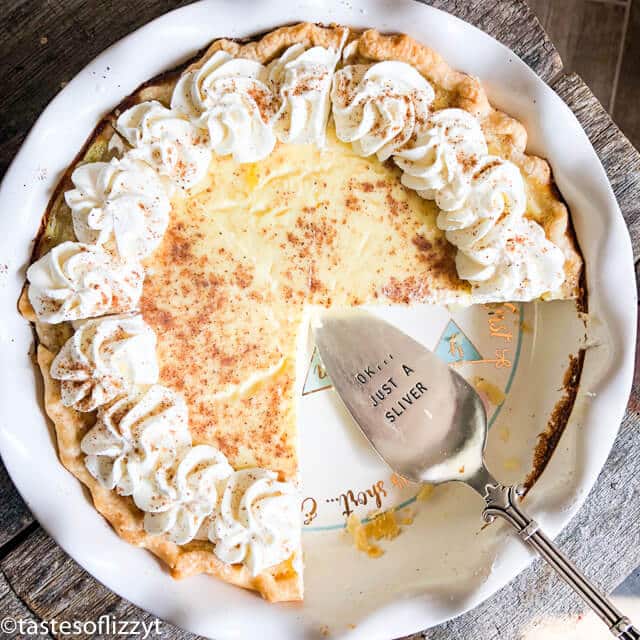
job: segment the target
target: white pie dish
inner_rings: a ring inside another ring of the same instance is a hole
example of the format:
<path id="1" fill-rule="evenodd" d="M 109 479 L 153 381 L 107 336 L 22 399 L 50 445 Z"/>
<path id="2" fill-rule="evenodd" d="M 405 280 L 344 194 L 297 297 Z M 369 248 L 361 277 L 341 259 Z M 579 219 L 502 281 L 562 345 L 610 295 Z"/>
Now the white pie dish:
<path id="1" fill-rule="evenodd" d="M 492 594 L 531 560 L 515 540 L 505 545 L 494 564 L 493 549 L 503 538 L 498 528 L 485 535 L 475 554 L 467 550 L 480 526 L 479 505 L 471 495 L 455 489 L 439 494 L 426 523 L 412 525 L 382 559 L 373 561 L 355 552 L 334 528 L 341 521 L 330 515 L 309 525 L 318 530 L 306 534 L 308 598 L 304 606 L 275 606 L 205 576 L 174 583 L 149 554 L 121 542 L 92 507 L 78 482 L 61 467 L 41 412 L 34 410 L 41 393 L 37 376 L 26 354 L 33 339 L 26 322 L 17 315 L 16 305 L 34 235 L 53 187 L 101 116 L 143 81 L 189 57 L 216 36 L 249 36 L 295 20 L 330 21 L 408 33 L 440 52 L 453 66 L 480 76 L 494 103 L 525 122 L 531 137 L 530 149 L 550 159 L 558 183 L 571 208 L 586 263 L 594 330 L 602 345 L 588 352 L 581 387 L 596 396 L 582 394 L 559 448 L 530 498 L 531 508 L 552 536 L 567 523 L 592 486 L 613 442 L 626 402 L 632 377 L 636 306 L 630 239 L 600 162 L 570 110 L 515 55 L 481 32 L 448 15 L 413 2 L 353 2 L 328 9 L 315 2 L 291 5 L 283 1 L 248 7 L 248 3 L 207 0 L 162 17 L 110 48 L 77 76 L 48 107 L 32 131 L 5 178 L 0 195 L 0 293 L 3 327 L 0 342 L 4 361 L 13 364 L 0 373 L 0 450 L 11 476 L 37 518 L 66 551 L 109 588 L 155 614 L 202 635 L 225 639 L 259 633 L 263 637 L 315 637 L 328 625 L 333 636 L 384 638 L 412 633 L 458 614 Z M 342 415 L 326 393 L 306 396 L 301 411 L 305 492 L 330 496 L 343 487 L 365 487 L 381 473 L 379 463 L 352 438 Z M 530 355 L 511 386 L 511 376 L 502 381 L 511 391 L 502 417 L 525 422 L 517 407 L 527 370 L 543 369 L 555 387 L 568 353 L 580 342 L 580 328 L 567 308 L 552 304 L 524 310 L 536 330 L 532 338 L 519 333 L 518 352 Z M 444 310 L 420 309 L 413 312 L 393 310 L 387 313 L 406 329 L 428 342 L 450 318 Z M 450 553 L 445 561 L 436 543 L 428 555 L 419 545 L 423 532 L 445 531 L 455 529 L 445 535 Z M 332 460 L 344 473 L 329 480 L 322 469 L 329 451 L 316 446 L 312 433 L 322 433 L 336 451 Z M 522 456 L 544 424 L 529 421 L 520 452 Z M 428 561 L 432 576 L 409 579 Z M 542 409 L 552 407 L 556 397 L 535 397 Z M 332 434 L 319 431 L 321 414 Z M 362 593 L 359 585 L 373 581 L 376 587 Z M 459 323 L 482 324 L 467 314 Z M 330 571 L 314 571 L 322 563 L 336 568 Z M 496 463 L 508 453 L 495 451 Z M 547 509 L 536 508 L 544 499 Z"/>

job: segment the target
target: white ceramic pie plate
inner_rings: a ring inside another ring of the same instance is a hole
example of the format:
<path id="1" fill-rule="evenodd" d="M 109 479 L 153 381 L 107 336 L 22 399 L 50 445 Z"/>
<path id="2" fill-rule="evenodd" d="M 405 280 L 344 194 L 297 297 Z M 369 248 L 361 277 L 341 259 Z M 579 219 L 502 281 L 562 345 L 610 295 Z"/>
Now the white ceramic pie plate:
<path id="1" fill-rule="evenodd" d="M 301 357 L 312 364 L 300 402 L 307 596 L 304 605 L 270 605 L 251 594 L 203 576 L 176 583 L 152 556 L 121 541 L 91 505 L 81 486 L 57 461 L 52 434 L 42 413 L 40 381 L 28 356 L 33 334 L 15 310 L 35 234 L 52 189 L 101 116 L 147 79 L 182 62 L 217 36 L 245 37 L 297 20 L 341 23 L 407 33 L 438 50 L 454 67 L 480 76 L 494 103 L 523 121 L 530 133 L 530 149 L 548 158 L 571 210 L 587 266 L 590 312 L 588 348 L 577 404 L 556 453 L 526 502 L 552 536 L 571 519 L 593 485 L 614 440 L 626 404 L 632 378 L 636 312 L 632 251 L 624 222 L 600 162 L 574 116 L 561 100 L 513 53 L 482 32 L 446 14 L 407 0 L 322 2 L 207 0 L 167 14 L 114 45 L 87 67 L 55 98 L 37 122 L 6 176 L 0 192 L 0 434 L 1 455 L 20 493 L 43 526 L 74 559 L 112 590 L 158 616 L 197 633 L 222 640 L 233 638 L 313 638 L 328 630 L 332 637 L 387 638 L 408 634 L 454 617 L 490 596 L 526 566 L 532 557 L 497 525 L 480 531 L 480 501 L 462 486 L 439 487 L 428 502 L 411 502 L 417 488 L 398 485 L 361 439 L 320 376 L 311 352 Z M 429 308 L 380 311 L 448 358 L 480 361 L 459 366 L 468 375 L 484 377 L 508 393 L 503 407 L 487 406 L 493 422 L 487 455 L 495 474 L 509 482 L 528 474 L 535 441 L 557 399 L 568 357 L 584 344 L 584 328 L 570 302 L 502 308 L 500 318 L 481 308 L 458 312 Z M 379 501 L 383 509 L 408 503 L 416 518 L 377 560 L 354 551 L 341 528 L 346 507 L 365 517 Z"/>

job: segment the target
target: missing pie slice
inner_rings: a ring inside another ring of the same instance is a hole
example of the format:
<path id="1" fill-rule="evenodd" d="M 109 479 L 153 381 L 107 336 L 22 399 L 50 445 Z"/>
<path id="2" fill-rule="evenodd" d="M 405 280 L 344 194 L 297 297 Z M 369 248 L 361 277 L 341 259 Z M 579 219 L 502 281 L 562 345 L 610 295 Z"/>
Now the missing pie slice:
<path id="1" fill-rule="evenodd" d="M 35 323 L 47 411 L 56 428 L 60 460 L 90 491 L 96 508 L 123 538 L 158 555 L 178 578 L 205 572 L 279 602 L 303 598 L 298 492 L 298 437 L 295 412 L 297 347 L 312 307 L 350 307 L 364 304 L 463 303 L 580 298 L 582 263 L 568 216 L 545 161 L 525 153 L 527 133 L 520 123 L 491 106 L 478 80 L 450 68 L 435 52 L 406 36 L 305 24 L 280 28 L 252 42 L 217 40 L 191 66 L 148 82 L 103 120 L 58 186 L 45 216 L 21 304 L 22 313 Z"/>

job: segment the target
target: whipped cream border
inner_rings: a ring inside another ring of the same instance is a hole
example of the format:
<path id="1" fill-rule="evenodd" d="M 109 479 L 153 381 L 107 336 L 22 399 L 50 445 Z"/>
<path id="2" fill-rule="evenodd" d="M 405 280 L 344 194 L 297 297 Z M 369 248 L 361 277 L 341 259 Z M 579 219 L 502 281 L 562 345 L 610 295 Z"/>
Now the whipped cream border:
<path id="1" fill-rule="evenodd" d="M 154 101 L 139 103 L 120 115 L 116 124 L 121 148 L 118 158 L 108 163 L 86 163 L 72 173 L 75 188 L 65 194 L 84 244 L 108 256 L 119 269 L 140 269 L 137 260 L 155 249 L 165 231 L 167 204 L 174 188 L 189 189 L 203 177 L 211 154 L 232 155 L 239 162 L 254 162 L 269 155 L 277 142 L 324 144 L 327 124 L 332 115 L 339 140 L 351 143 L 356 154 L 391 158 L 403 172 L 402 182 L 425 199 L 435 200 L 441 210 L 437 223 L 458 250 L 457 267 L 461 278 L 470 281 L 478 299 L 492 297 L 492 288 L 506 288 L 515 299 L 534 298 L 559 287 L 564 277 L 562 251 L 548 240 L 539 224 L 525 218 L 526 194 L 519 168 L 509 161 L 490 156 L 478 118 L 460 109 L 433 110 L 434 88 L 416 69 L 404 62 L 392 61 L 350 66 L 344 40 L 338 50 L 294 44 L 268 65 L 218 52 L 201 67 L 181 74 L 168 107 Z M 299 543 L 299 528 L 292 517 L 275 518 L 287 527 L 274 533 L 262 523 L 261 495 L 270 504 L 265 513 L 272 513 L 274 504 L 287 513 L 297 512 L 295 484 L 277 481 L 276 473 L 262 469 L 234 471 L 216 447 L 194 444 L 188 432 L 188 413 L 181 396 L 158 386 L 151 380 L 132 384 L 127 393 L 81 406 L 63 398 L 63 403 L 78 410 L 99 410 L 96 425 L 84 438 L 82 448 L 88 470 L 104 487 L 133 497 L 145 515 L 145 530 L 180 544 L 207 536 L 222 561 L 246 564 L 253 575 L 289 558 Z M 523 291 L 506 282 L 500 266 L 530 275 L 512 239 L 519 232 L 535 239 L 526 244 L 526 258 L 555 260 L 555 273 L 532 273 L 549 286 L 545 290 Z M 145 418 L 144 407 L 151 395 L 169 394 L 176 409 L 164 411 L 162 420 Z M 79 286 L 68 282 L 49 293 L 60 305 L 71 304 Z M 64 314 L 37 314 L 41 323 L 66 322 Z M 38 271 L 47 262 L 42 259 L 31 267 L 29 280 L 45 279 Z M 74 321 L 96 316 L 77 308 Z M 101 374 L 96 369 L 87 377 L 98 385 Z M 100 345 L 89 344 L 83 347 L 99 356 Z M 127 456 L 130 451 L 143 452 L 131 464 Z M 150 438 L 169 444 L 157 451 Z M 241 496 L 231 495 L 237 486 L 244 488 Z M 128 407 L 123 417 L 117 413 L 120 406 Z"/>

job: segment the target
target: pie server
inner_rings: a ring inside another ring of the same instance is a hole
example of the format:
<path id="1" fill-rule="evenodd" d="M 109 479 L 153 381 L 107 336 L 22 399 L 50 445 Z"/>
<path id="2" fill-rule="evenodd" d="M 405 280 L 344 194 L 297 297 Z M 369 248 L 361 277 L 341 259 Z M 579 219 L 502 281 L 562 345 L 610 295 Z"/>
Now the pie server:
<path id="1" fill-rule="evenodd" d="M 495 479 L 487 469 L 483 459 L 487 430 L 486 413 L 480 397 L 464 378 L 449 367 L 432 352 L 390 324 L 364 311 L 324 312 L 316 317 L 312 324 L 319 353 L 335 389 L 360 428 L 375 450 L 394 472 L 410 481 L 436 484 L 460 480 L 482 496 L 486 504 L 482 516 L 487 523 L 500 516 L 513 526 L 521 540 L 539 553 L 608 626 L 613 635 L 623 640 L 639 640 L 640 633 L 622 613 L 570 562 L 522 509 L 519 503 L 524 491 L 521 486 L 505 486 Z"/>

